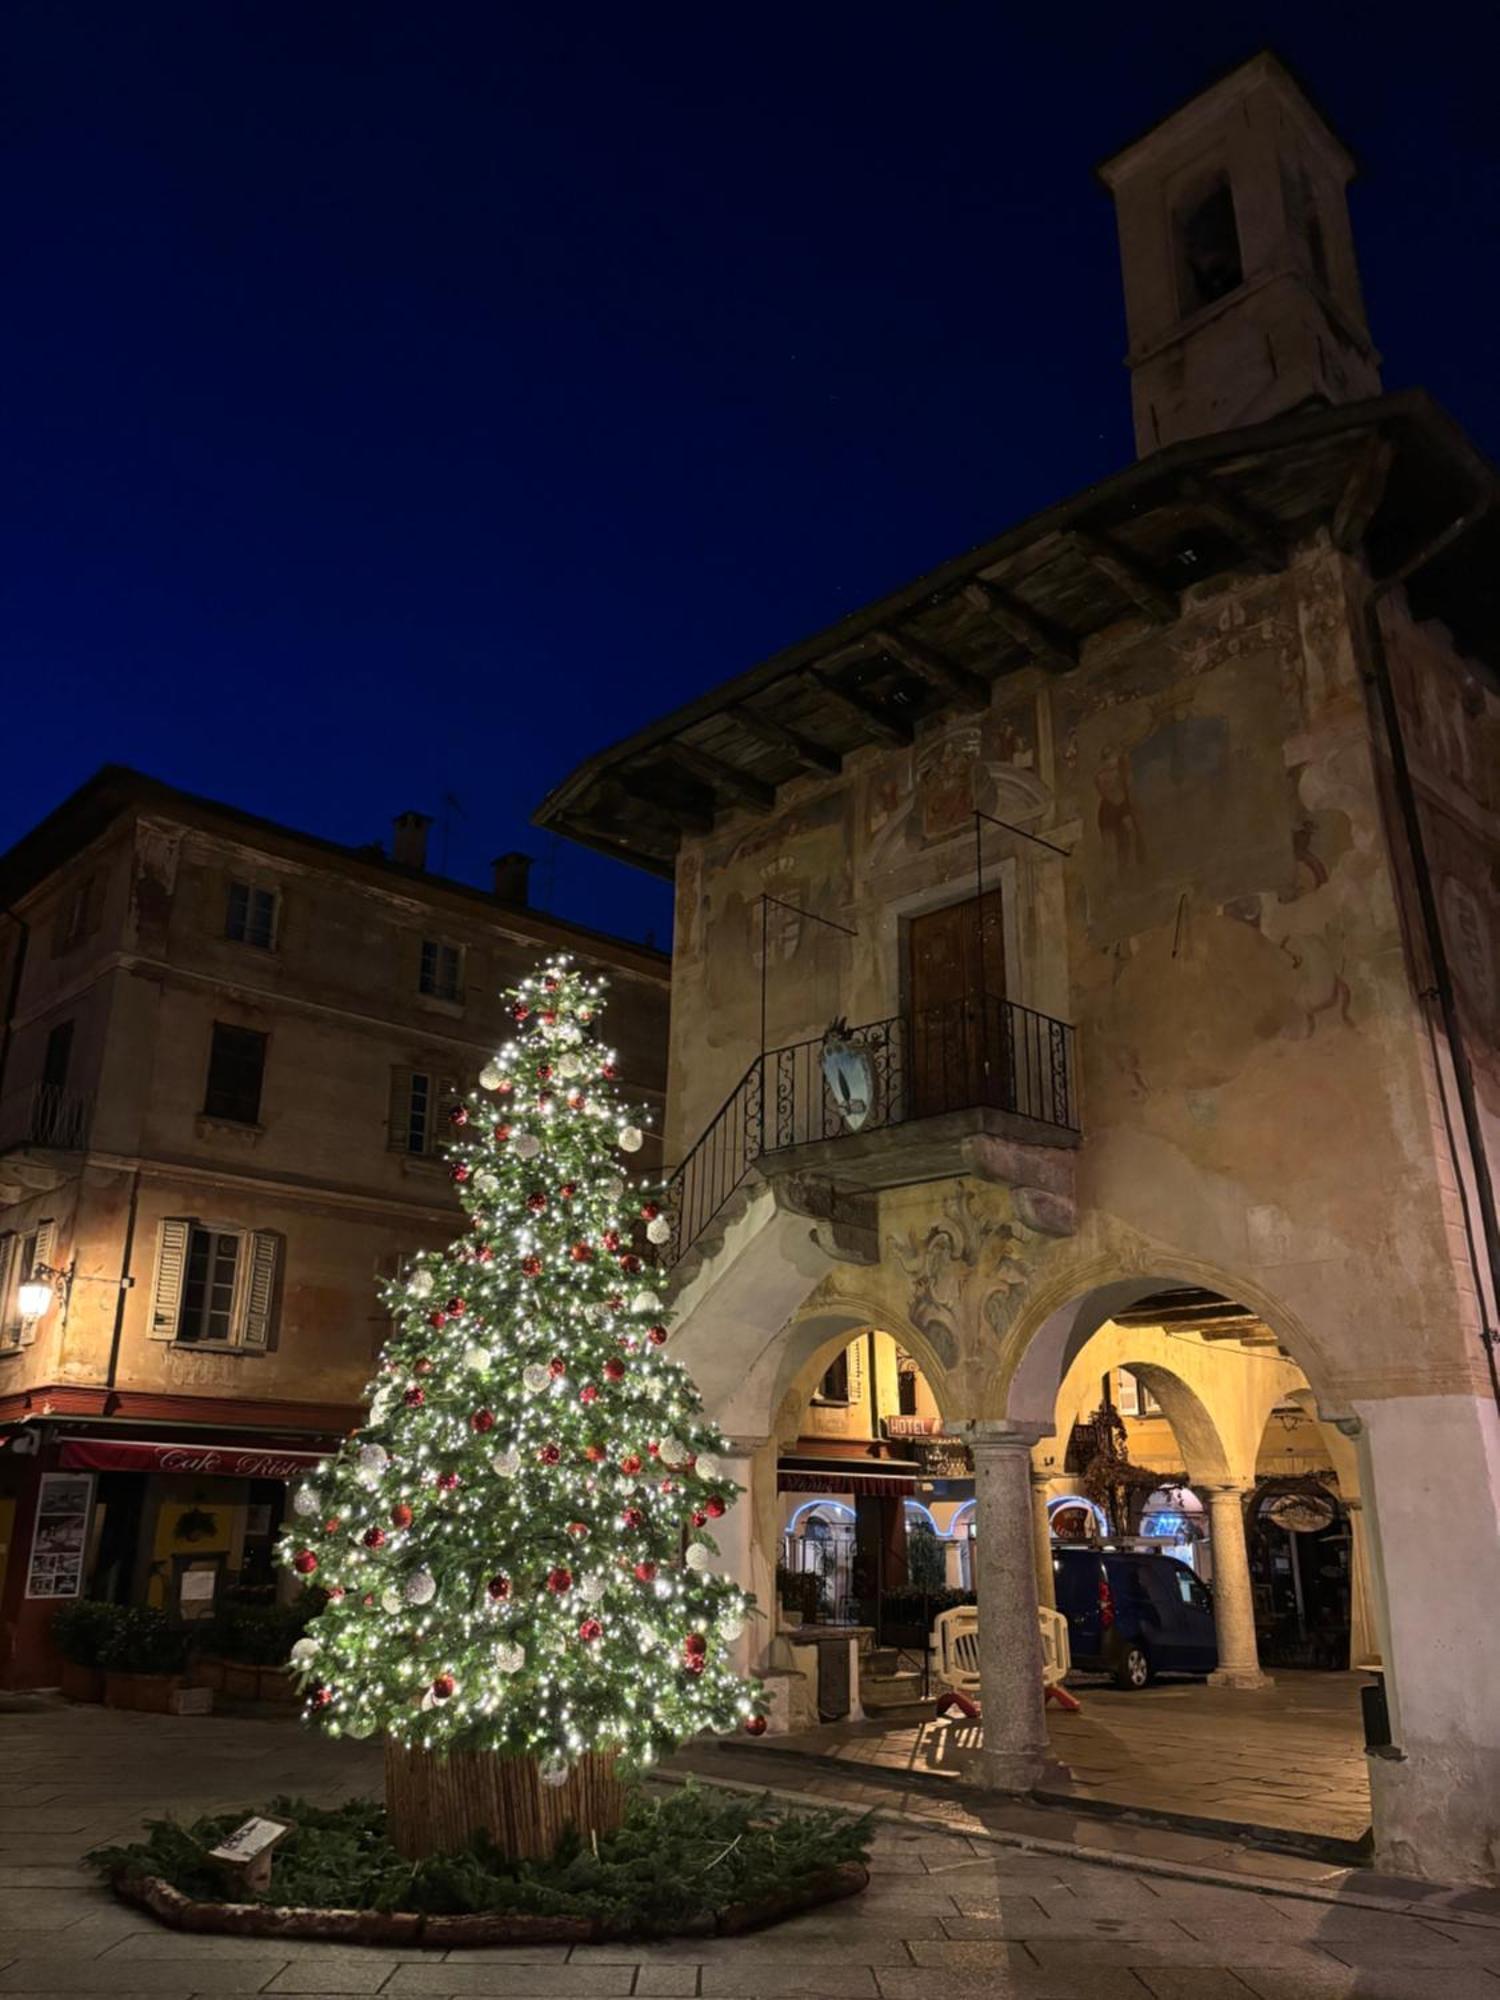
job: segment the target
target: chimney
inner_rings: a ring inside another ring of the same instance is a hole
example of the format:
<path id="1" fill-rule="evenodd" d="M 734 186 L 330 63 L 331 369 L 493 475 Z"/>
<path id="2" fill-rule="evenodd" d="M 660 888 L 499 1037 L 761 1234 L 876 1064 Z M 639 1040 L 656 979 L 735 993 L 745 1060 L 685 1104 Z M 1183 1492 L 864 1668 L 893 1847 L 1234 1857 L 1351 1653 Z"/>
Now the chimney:
<path id="1" fill-rule="evenodd" d="M 527 907 L 529 899 L 529 874 L 535 858 L 520 852 L 509 852 L 492 861 L 493 877 L 493 893 L 498 900 L 519 907 Z"/>
<path id="2" fill-rule="evenodd" d="M 426 868 L 427 833 L 432 823 L 431 816 L 410 810 L 397 815 L 393 823 L 392 858 L 398 865 L 421 870 Z"/>

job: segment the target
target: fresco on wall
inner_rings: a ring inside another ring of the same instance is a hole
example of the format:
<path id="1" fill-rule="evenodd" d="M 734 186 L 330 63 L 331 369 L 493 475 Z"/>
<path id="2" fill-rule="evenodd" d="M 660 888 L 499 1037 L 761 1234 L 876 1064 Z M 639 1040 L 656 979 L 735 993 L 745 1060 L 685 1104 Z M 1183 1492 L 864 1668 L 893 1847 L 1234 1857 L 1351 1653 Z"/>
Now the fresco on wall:
<path id="1" fill-rule="evenodd" d="M 863 835 L 867 844 L 864 874 L 869 879 L 897 872 L 943 844 L 973 838 L 975 809 L 1013 823 L 1026 823 L 1050 815 L 1054 796 L 1042 770 L 1044 691 L 1036 691 L 996 713 L 969 720 L 924 738 L 911 759 L 910 777 L 895 767 L 872 778 L 863 803 Z"/>

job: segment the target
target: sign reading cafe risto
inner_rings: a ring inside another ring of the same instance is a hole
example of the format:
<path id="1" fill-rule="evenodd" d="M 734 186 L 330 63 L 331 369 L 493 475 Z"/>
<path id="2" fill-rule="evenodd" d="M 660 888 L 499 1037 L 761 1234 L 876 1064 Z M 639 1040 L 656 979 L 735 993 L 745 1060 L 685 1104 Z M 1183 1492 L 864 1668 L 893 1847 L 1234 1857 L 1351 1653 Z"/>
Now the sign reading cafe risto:
<path id="1" fill-rule="evenodd" d="M 199 1444 L 165 1443 L 72 1437 L 61 1440 L 60 1464 L 68 1470 L 127 1470 L 247 1479 L 291 1480 L 327 1456 L 318 1452 Z"/>

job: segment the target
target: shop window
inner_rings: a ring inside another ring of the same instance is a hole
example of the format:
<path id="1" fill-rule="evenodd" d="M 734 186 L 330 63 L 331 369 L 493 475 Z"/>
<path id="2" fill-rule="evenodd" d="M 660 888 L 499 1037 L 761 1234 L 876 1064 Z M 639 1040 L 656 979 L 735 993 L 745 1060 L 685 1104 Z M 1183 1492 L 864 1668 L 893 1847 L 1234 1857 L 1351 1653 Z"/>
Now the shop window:
<path id="1" fill-rule="evenodd" d="M 451 1003 L 458 1003 L 462 997 L 461 983 L 463 956 L 461 947 L 441 940 L 423 939 L 421 946 L 419 973 L 419 991 L 422 995 Z"/>
<path id="2" fill-rule="evenodd" d="M 206 1116 L 249 1125 L 259 1124 L 267 1038 L 262 1032 L 216 1021 L 214 1025 L 203 1109 Z"/>
<path id="3" fill-rule="evenodd" d="M 195 1218 L 168 1218 L 160 1225 L 151 1313 L 151 1337 L 191 1346 L 264 1350 L 272 1344 L 283 1240 L 277 1233 L 203 1222 Z"/>
<path id="4" fill-rule="evenodd" d="M 267 950 L 275 946 L 279 897 L 275 890 L 235 880 L 228 885 L 225 934 L 230 940 Z"/>
<path id="5" fill-rule="evenodd" d="M 851 1401 L 850 1386 L 849 1351 L 846 1347 L 824 1373 L 814 1400 L 822 1403 L 847 1404 Z"/>
<path id="6" fill-rule="evenodd" d="M 438 1156 L 447 1132 L 447 1111 L 460 1094 L 455 1079 L 441 1076 L 433 1069 L 397 1067 L 392 1070 L 388 1119 L 388 1149 L 413 1157 L 430 1158 Z"/>

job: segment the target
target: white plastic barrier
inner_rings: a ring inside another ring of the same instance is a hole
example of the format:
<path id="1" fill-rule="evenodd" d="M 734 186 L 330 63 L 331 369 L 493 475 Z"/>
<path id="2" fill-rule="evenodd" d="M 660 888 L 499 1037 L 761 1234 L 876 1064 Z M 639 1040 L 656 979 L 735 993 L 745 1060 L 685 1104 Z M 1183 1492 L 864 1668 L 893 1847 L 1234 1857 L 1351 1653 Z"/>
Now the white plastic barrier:
<path id="1" fill-rule="evenodd" d="M 934 1680 L 937 1685 L 975 1697 L 980 1689 L 977 1634 L 978 1614 L 976 1606 L 961 1606 L 939 1614 L 933 1629 Z M 1070 1650 L 1066 1618 L 1053 1608 L 1037 1606 L 1043 1659 L 1043 1682 L 1047 1686 L 1060 1684 L 1070 1670 Z"/>

